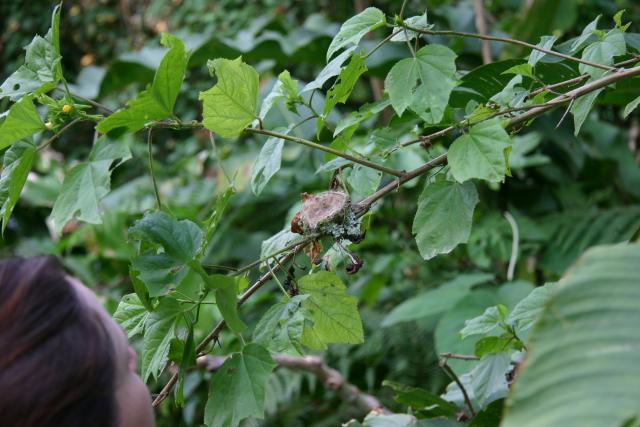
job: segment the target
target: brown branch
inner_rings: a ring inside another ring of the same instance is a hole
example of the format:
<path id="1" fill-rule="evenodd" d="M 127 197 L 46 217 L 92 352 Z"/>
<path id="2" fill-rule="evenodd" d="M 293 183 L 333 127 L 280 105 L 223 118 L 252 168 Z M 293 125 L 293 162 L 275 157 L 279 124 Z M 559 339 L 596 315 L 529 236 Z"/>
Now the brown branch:
<path id="1" fill-rule="evenodd" d="M 469 361 L 473 361 L 480 360 L 480 357 L 473 355 L 469 355 L 450 353 L 442 353 L 438 356 L 443 359 L 453 359 Z"/>
<path id="2" fill-rule="evenodd" d="M 322 358 L 315 356 L 302 356 L 272 355 L 273 360 L 277 363 L 278 367 L 283 368 L 308 372 L 317 377 L 324 385 L 328 389 L 337 391 L 345 402 L 353 403 L 366 412 L 382 409 L 384 412 L 388 412 L 376 397 L 364 392 L 354 385 L 350 383 L 344 378 L 340 372 L 324 364 Z M 197 361 L 198 367 L 211 371 L 215 371 L 220 368 L 227 358 L 227 356 L 200 356 Z"/>
<path id="3" fill-rule="evenodd" d="M 585 95 L 623 79 L 640 75 L 640 66 L 622 70 L 612 73 L 590 83 L 561 95 L 545 103 L 530 109 L 524 113 L 510 119 L 506 128 L 511 128 L 528 121 L 571 100 Z M 362 200 L 356 204 L 355 209 L 360 216 L 367 212 L 374 202 L 382 198 L 391 192 L 397 189 L 403 184 L 408 181 L 422 175 L 437 166 L 447 162 L 447 154 L 445 153 L 435 158 L 415 169 L 404 173 L 402 177 L 395 179 L 377 191 L 372 195 Z M 456 128 L 455 125 L 438 132 L 438 134 L 443 135 Z M 426 138 L 431 138 L 431 135 Z"/>
<path id="4" fill-rule="evenodd" d="M 508 38 L 471 33 L 445 30 L 432 30 L 416 28 L 405 24 L 402 26 L 407 29 L 421 34 L 445 36 L 453 36 L 470 38 L 474 38 L 482 40 L 493 41 L 518 45 L 526 47 L 532 50 L 536 50 L 547 54 L 593 67 L 609 71 L 615 71 L 617 68 L 588 61 L 558 52 L 547 49 L 519 40 Z"/>
<path id="5" fill-rule="evenodd" d="M 477 30 L 480 35 L 485 36 L 487 32 L 485 17 L 486 12 L 484 7 L 483 0 L 474 0 L 475 21 L 475 25 Z M 490 45 L 488 40 L 482 38 L 481 43 L 481 53 L 483 64 L 488 64 L 492 62 Z"/>

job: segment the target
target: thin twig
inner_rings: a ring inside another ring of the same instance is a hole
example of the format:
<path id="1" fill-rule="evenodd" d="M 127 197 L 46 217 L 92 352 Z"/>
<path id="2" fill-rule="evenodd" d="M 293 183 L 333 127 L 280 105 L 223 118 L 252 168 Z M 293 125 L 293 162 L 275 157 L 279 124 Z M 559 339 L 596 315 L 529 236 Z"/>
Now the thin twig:
<path id="1" fill-rule="evenodd" d="M 464 386 L 461 382 L 458 377 L 455 373 L 449 366 L 446 359 L 442 358 L 440 362 L 440 366 L 449 377 L 457 384 L 461 391 L 463 395 L 465 403 L 469 409 L 472 417 L 474 417 L 476 414 L 468 394 Z"/>
<path id="2" fill-rule="evenodd" d="M 558 122 L 555 127 L 555 129 L 558 129 L 570 111 L 575 102 L 575 98 L 572 98 L 570 102 L 562 116 Z"/>
<path id="3" fill-rule="evenodd" d="M 306 139 L 285 134 L 264 129 L 248 128 L 245 131 L 252 133 L 265 135 L 287 140 L 335 155 L 335 156 L 343 158 L 381 172 L 398 177 L 403 176 L 403 172 L 371 162 L 365 159 L 359 158 L 335 149 L 314 142 Z"/>
<path id="4" fill-rule="evenodd" d="M 470 361 L 475 361 L 480 360 L 480 357 L 473 355 L 468 355 L 452 353 L 440 353 L 439 356 L 443 359 L 452 359 Z"/>
<path id="5" fill-rule="evenodd" d="M 432 30 L 416 28 L 405 24 L 402 26 L 408 29 L 422 34 L 444 36 L 454 36 L 479 39 L 483 40 L 500 42 L 518 45 L 542 52 L 546 54 L 562 58 L 568 60 L 584 64 L 592 67 L 610 71 L 616 71 L 616 68 L 611 66 L 595 63 L 558 52 L 547 49 L 522 41 L 510 38 L 493 36 L 471 33 L 446 30 Z"/>
<path id="6" fill-rule="evenodd" d="M 51 137 L 43 143 L 38 146 L 37 151 L 41 151 L 42 150 L 48 146 L 57 139 L 67 130 L 75 124 L 83 120 L 81 118 L 77 118 L 67 124 L 63 127 Z"/>
<path id="7" fill-rule="evenodd" d="M 152 134 L 153 128 L 149 128 L 147 138 L 148 160 L 149 165 L 150 173 L 152 180 L 154 191 L 155 196 L 158 208 L 158 210 L 162 210 L 162 204 L 156 178 L 155 176 L 153 164 L 152 145 Z"/>

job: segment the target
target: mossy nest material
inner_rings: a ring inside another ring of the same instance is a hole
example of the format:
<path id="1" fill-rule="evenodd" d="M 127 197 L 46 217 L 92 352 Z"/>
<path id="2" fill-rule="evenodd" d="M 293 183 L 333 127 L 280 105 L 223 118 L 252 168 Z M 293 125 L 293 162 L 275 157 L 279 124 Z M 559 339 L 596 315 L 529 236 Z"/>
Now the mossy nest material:
<path id="1" fill-rule="evenodd" d="M 315 195 L 311 195 L 307 193 L 302 193 L 302 208 L 296 215 L 292 221 L 291 228 L 292 231 L 303 235 L 312 234 L 328 235 L 338 239 L 358 240 L 361 233 L 358 219 L 353 211 L 348 194 L 337 191 L 327 191 Z"/>

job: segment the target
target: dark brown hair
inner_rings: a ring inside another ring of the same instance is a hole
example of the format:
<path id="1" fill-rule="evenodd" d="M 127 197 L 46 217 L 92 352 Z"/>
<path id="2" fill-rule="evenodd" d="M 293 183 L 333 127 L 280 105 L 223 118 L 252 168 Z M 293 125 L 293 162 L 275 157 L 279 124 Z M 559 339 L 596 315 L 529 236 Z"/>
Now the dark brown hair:
<path id="1" fill-rule="evenodd" d="M 115 386 L 115 368 L 113 344 L 108 333 L 97 312 L 81 301 L 56 260 L 51 257 L 39 257 L 28 259 L 11 259 L 0 262 L 0 426 L 78 427 L 83 426 L 114 427 L 116 419 Z"/>

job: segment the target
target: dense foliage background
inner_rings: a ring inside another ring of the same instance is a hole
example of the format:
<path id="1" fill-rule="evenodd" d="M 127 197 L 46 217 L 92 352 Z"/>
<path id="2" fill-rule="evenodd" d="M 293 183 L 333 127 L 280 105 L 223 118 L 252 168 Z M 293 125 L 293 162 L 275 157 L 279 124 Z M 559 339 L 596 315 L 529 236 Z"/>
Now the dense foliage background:
<path id="1" fill-rule="evenodd" d="M 333 248 L 327 261 L 347 283 L 349 294 L 357 297 L 364 330 L 363 345 L 332 344 L 326 351 L 312 351 L 364 393 L 374 396 L 389 410 L 404 414 L 408 405 L 419 418 L 427 412 L 418 391 L 396 400 L 402 392 L 382 384 L 385 379 L 440 395 L 451 380 L 439 363 L 442 353 L 473 355 L 482 336 L 500 336 L 492 329 L 463 340 L 458 333 L 467 321 L 496 306 L 510 311 L 535 288 L 558 280 L 590 246 L 636 240 L 640 226 L 640 125 L 635 111 L 625 121 L 621 110 L 640 94 L 638 79 L 628 79 L 601 94 L 577 136 L 572 118 L 562 119 L 566 108 L 554 109 L 513 138 L 509 176 L 502 184 L 477 181 L 478 200 L 468 242 L 425 262 L 416 244 L 411 228 L 426 178 L 413 180 L 382 200 L 365 218 L 366 239 L 348 248 L 365 263 L 353 276 L 345 274 L 345 251 Z M 169 32 L 183 40 L 192 53 L 174 112 L 184 122 L 202 117 L 198 94 L 213 86 L 206 64 L 210 58 L 241 58 L 260 72 L 260 100 L 266 98 L 284 69 L 300 81 L 300 89 L 326 65 L 326 51 L 343 21 L 372 5 L 391 15 L 399 13 L 403 1 L 220 1 L 188 0 L 108 1 L 66 1 L 62 6 L 61 49 L 63 70 L 73 93 L 95 100 L 115 111 L 149 85 L 167 49 L 159 45 L 160 33 Z M 296 144 L 284 143 L 280 170 L 257 192 L 251 173 L 265 138 L 255 134 L 211 140 L 206 129 L 155 129 L 153 139 L 154 169 L 162 203 L 175 217 L 203 224 L 232 180 L 235 191 L 201 262 L 210 272 L 225 273 L 218 265 L 236 269 L 260 258 L 263 242 L 286 227 L 300 207 L 301 194 L 328 190 L 334 172 L 325 166 L 325 154 Z M 100 225 L 73 220 L 59 233 L 49 217 L 69 169 L 88 158 L 94 139 L 94 126 L 86 121 L 70 128 L 38 156 L 0 243 L 3 255 L 52 254 L 101 297 L 113 313 L 124 295 L 134 292 L 128 269 L 141 244 L 127 232 L 130 227 L 157 204 L 148 164 L 146 131 L 123 135 L 132 158 L 113 170 L 109 193 L 100 201 Z M 615 61 L 633 58 L 640 47 L 640 4 L 631 0 L 497 0 L 485 1 L 487 33 L 537 43 L 542 35 L 557 35 L 560 52 L 600 14 L 600 28 L 613 28 L 615 12 L 625 8 L 624 22 L 632 22 L 625 35 L 628 53 Z M 270 375 L 266 388 L 265 420 L 250 418 L 241 425 L 290 426 L 335 426 L 354 418 L 362 421 L 367 411 L 307 371 L 282 368 Z M 38 1 L 26 8 L 18 2 L 1 2 L 0 7 L 0 81 L 4 81 L 23 61 L 23 49 L 36 33 L 44 36 L 51 24 L 52 5 Z M 332 129 L 349 112 L 385 96 L 383 80 L 397 60 L 411 56 L 405 43 L 386 43 L 367 59 L 368 70 L 357 83 L 346 104 L 337 108 L 326 118 Z M 349 143 L 366 154 L 369 146 L 387 147 L 432 131 L 413 114 L 394 117 L 390 108 L 362 122 Z M 168 399 L 157 410 L 158 426 L 201 425 L 212 372 L 194 367 L 184 377 L 184 407 Z M 404 17 L 419 15 L 428 7 L 428 21 L 440 29 L 477 32 L 472 0 L 407 1 Z M 485 100 L 501 91 L 513 76 L 500 74 L 530 54 L 519 46 L 491 43 L 491 64 L 476 70 L 476 88 Z M 456 137 L 449 135 L 426 147 L 415 144 L 396 153 L 389 162 L 397 170 L 410 170 L 441 153 Z M 473 70 L 483 65 L 479 40 L 428 36 L 422 40 L 447 45 L 457 54 L 457 70 Z M 239 315 L 248 326 L 247 338 L 268 308 L 282 296 L 272 282 L 244 304 Z M 476 390 L 475 407 L 500 412 L 507 380 L 493 380 Z M 547 55 L 540 69 L 545 81 L 553 83 L 580 75 L 577 64 L 564 61 L 562 69 Z M 222 316 L 212 305 L 202 305 L 192 339 L 201 340 Z M 353 201 L 368 195 L 380 185 L 380 177 L 346 180 Z M 265 129 L 285 127 L 295 118 L 283 101 L 264 120 Z M 227 355 L 244 345 L 237 334 L 224 330 L 211 354 Z M 382 27 L 364 38 L 360 45 L 368 52 L 389 33 Z M 449 359 L 447 365 L 460 376 L 479 362 Z M 463 110 L 468 100 L 463 92 L 454 90 L 450 106 Z M 297 136 L 314 138 L 314 119 L 296 128 Z M 171 371 L 148 383 L 155 394 L 162 388 Z M 310 268 L 308 258 L 300 254 L 296 274 L 300 277 Z M 450 174 L 449 167 L 434 169 L 432 181 Z M 332 142 L 330 130 L 320 134 L 321 142 Z M 0 99 L 0 111 L 7 111 L 12 102 Z M 249 283 L 260 275 L 256 268 L 248 273 Z M 465 412 L 461 396 L 448 397 L 461 403 L 458 414 Z M 592 262 L 605 258 L 610 251 L 602 251 Z M 180 344 L 174 343 L 170 351 L 181 354 Z M 44 141 L 52 135 L 42 133 L 35 140 Z M 445 120 L 453 120 L 453 111 L 446 111 Z M 322 107 L 321 93 L 314 100 Z M 327 240 L 322 253 L 332 247 Z M 140 336 L 133 341 L 141 349 Z"/>

